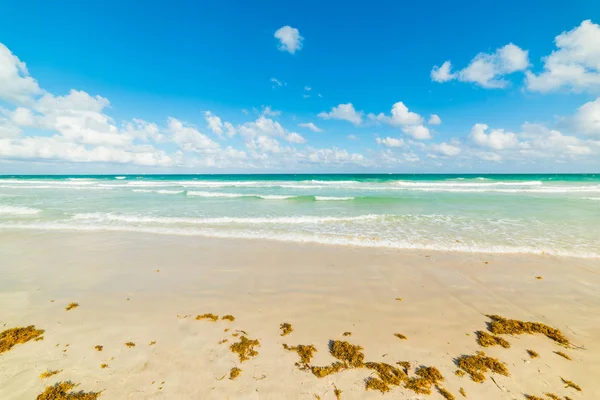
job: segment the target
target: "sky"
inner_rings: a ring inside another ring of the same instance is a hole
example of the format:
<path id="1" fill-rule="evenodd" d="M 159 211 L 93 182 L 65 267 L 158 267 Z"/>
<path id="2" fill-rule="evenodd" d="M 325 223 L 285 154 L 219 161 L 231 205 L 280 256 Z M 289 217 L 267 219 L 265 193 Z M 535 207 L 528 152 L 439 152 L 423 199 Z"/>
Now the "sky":
<path id="1" fill-rule="evenodd" d="M 0 16 L 0 174 L 225 173 L 345 172 L 456 173 L 600 172 L 600 2 L 594 1 L 504 1 L 499 3 L 430 1 L 409 2 L 305 1 L 301 3 L 224 1 L 146 1 L 143 7 L 135 1 L 63 1 L 59 4 L 25 0 L 3 4 Z"/>

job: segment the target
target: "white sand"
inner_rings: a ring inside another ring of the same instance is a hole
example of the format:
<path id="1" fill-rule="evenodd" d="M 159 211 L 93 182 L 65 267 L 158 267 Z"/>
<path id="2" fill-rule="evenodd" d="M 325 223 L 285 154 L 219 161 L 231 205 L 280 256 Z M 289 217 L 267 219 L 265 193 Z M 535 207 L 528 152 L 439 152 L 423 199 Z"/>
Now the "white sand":
<path id="1" fill-rule="evenodd" d="M 542 256 L 519 256 L 398 251 L 274 243 L 266 241 L 215 240 L 140 234 L 1 231 L 0 236 L 0 322 L 4 329 L 33 324 L 46 331 L 43 341 L 21 344 L 0 355 L 0 399 L 32 399 L 55 381 L 70 380 L 81 384 L 78 389 L 104 391 L 100 399 L 190 399 L 315 399 L 333 399 L 333 384 L 343 391 L 342 399 L 442 399 L 435 390 L 431 396 L 419 395 L 397 386 L 385 395 L 365 390 L 364 381 L 372 371 L 362 369 L 345 371 L 320 379 L 296 368 L 297 354 L 282 350 L 282 344 L 314 344 L 318 350 L 312 364 L 325 365 L 334 361 L 326 349 L 330 339 L 344 339 L 364 347 L 366 360 L 388 362 L 407 360 L 414 365 L 434 365 L 447 377 L 443 385 L 459 399 L 458 389 L 463 386 L 469 399 L 524 399 L 524 393 L 541 396 L 547 391 L 574 399 L 600 399 L 600 263 L 596 260 L 571 259 Z M 506 317 L 543 322 L 560 329 L 580 350 L 565 350 L 542 335 L 505 336 L 512 348 L 485 348 L 486 353 L 505 361 L 512 376 L 491 375 L 483 384 L 455 376 L 453 358 L 482 349 L 476 344 L 474 331 L 486 329 L 486 314 L 499 314 Z M 242 364 L 228 348 L 236 328 L 261 341 L 258 356 Z M 210 313 L 235 315 L 235 322 L 195 321 L 196 314 Z M 244 370 L 238 380 L 221 379 L 234 365 Z M 287 337 L 279 336 L 279 323 L 290 322 L 295 331 Z M 582 393 L 563 387 L 560 376 L 580 384 Z M 63 372 L 43 381 L 37 376 L 47 369 L 59 369 Z M 552 352 L 563 350 L 574 359 L 569 362 Z M 536 350 L 541 358 L 531 360 L 524 350 Z M 67 312 L 64 307 L 73 300 L 81 306 Z M 392 335 L 398 331 L 409 338 L 403 342 Z M 137 344 L 133 349 L 123 345 L 130 340 Z M 95 350 L 94 345 L 104 345 L 102 353 Z M 353 332 L 351 337 L 343 338 L 344 331 Z M 217 344 L 226 337 L 229 343 Z"/>

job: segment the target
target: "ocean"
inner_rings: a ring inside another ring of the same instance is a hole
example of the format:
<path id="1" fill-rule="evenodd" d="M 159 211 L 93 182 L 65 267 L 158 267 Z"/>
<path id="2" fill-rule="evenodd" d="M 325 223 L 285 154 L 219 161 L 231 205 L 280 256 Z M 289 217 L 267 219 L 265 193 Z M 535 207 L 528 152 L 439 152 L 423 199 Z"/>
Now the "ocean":
<path id="1" fill-rule="evenodd" d="M 0 176 L 0 229 L 107 231 L 143 232 L 158 234 L 224 238 L 266 239 L 277 241 L 371 247 L 487 253 L 524 253 L 593 258 L 600 258 L 600 174 L 482 175 L 324 174 L 284 174 L 278 175 L 141 175 L 71 176 Z"/>

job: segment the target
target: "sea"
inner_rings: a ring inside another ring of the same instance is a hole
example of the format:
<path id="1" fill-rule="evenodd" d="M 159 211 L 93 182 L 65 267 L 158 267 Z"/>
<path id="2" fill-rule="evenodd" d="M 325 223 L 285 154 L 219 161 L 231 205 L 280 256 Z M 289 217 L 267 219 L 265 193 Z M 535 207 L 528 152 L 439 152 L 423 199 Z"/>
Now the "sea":
<path id="1" fill-rule="evenodd" d="M 0 230 L 89 231 L 116 231 L 218 238 L 251 239 L 346 246 L 481 253 L 538 254 L 600 259 L 600 174 L 487 174 L 483 175 L 329 174 L 279 174 L 275 175 L 176 175 L 0 176 Z"/>

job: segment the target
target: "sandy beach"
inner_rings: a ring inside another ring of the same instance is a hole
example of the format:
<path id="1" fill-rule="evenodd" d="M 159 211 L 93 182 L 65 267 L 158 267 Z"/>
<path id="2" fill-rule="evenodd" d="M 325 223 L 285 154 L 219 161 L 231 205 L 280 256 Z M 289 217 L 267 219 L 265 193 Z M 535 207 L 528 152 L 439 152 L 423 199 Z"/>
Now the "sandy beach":
<path id="1" fill-rule="evenodd" d="M 337 387 L 343 399 L 443 399 L 434 386 L 431 395 L 419 394 L 398 385 L 385 394 L 365 389 L 365 379 L 377 375 L 369 368 L 351 368 L 320 378 L 296 366 L 299 355 L 282 347 L 313 344 L 317 350 L 310 365 L 326 366 L 336 361 L 328 351 L 328 341 L 339 340 L 363 347 L 365 362 L 411 362 L 410 377 L 418 366 L 436 366 L 446 379 L 439 385 L 459 399 L 461 387 L 469 399 L 524 399 L 526 394 L 543 397 L 545 392 L 573 399 L 599 399 L 600 349 L 600 267 L 596 260 L 542 256 L 497 255 L 364 249 L 350 247 L 290 244 L 256 240 L 229 240 L 116 232 L 56 232 L 4 230 L 0 233 L 0 312 L 3 329 L 33 325 L 45 331 L 43 340 L 19 344 L 0 356 L 0 399 L 35 398 L 48 385 L 67 380 L 80 384 L 76 390 L 102 391 L 101 399 L 201 398 L 206 399 L 334 399 Z M 573 345 L 566 349 L 543 335 L 502 335 L 511 348 L 478 346 L 475 331 L 486 330 L 487 314 L 543 323 L 560 330 Z M 487 373 L 483 383 L 455 375 L 457 357 L 475 354 L 479 349 L 505 363 L 511 376 Z M 242 336 L 260 341 L 257 355 L 243 362 L 229 348 Z M 196 320 L 197 314 L 233 315 L 236 320 Z M 561 377 L 576 383 L 583 391 L 564 387 Z M 281 336 L 280 323 L 290 323 L 294 331 Z M 230 369 L 236 367 L 243 371 L 235 380 L 229 380 Z M 61 370 L 51 378 L 39 379 L 45 370 Z M 74 301 L 80 306 L 66 312 L 65 307 Z M 539 353 L 538 359 L 528 356 L 527 348 Z M 567 354 L 572 361 L 555 354 L 558 350 Z M 394 333 L 406 335 L 406 340 L 399 339 Z"/>

